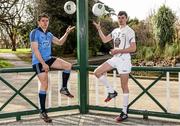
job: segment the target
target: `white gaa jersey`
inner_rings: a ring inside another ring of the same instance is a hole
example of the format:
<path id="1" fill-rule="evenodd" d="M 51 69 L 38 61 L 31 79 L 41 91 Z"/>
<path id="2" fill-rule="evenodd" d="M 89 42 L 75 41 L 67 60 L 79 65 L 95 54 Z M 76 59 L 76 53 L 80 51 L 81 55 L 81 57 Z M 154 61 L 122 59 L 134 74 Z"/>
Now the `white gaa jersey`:
<path id="1" fill-rule="evenodd" d="M 131 42 L 135 42 L 135 33 L 133 29 L 131 29 L 127 24 L 125 27 L 120 29 L 121 28 L 117 28 L 115 29 L 111 32 L 111 36 L 113 40 L 113 44 L 114 48 L 124 49 L 129 47 Z M 122 54 L 117 54 L 113 56 L 117 57 L 128 58 L 128 59 L 132 58 L 130 57 L 130 53 L 124 53 Z"/>

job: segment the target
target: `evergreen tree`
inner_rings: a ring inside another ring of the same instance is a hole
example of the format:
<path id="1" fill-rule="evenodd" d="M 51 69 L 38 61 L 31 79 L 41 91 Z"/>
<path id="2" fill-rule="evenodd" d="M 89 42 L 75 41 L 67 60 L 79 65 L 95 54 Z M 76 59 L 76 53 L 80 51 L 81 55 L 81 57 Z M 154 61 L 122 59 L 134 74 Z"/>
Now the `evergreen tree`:
<path id="1" fill-rule="evenodd" d="M 155 29 L 154 27 L 155 33 L 155 34 L 158 44 L 161 47 L 159 48 L 164 48 L 167 43 L 172 43 L 175 36 L 175 31 L 174 27 L 175 19 L 175 15 L 170 8 L 169 8 L 164 5 L 160 7 L 157 13 L 154 17 Z"/>

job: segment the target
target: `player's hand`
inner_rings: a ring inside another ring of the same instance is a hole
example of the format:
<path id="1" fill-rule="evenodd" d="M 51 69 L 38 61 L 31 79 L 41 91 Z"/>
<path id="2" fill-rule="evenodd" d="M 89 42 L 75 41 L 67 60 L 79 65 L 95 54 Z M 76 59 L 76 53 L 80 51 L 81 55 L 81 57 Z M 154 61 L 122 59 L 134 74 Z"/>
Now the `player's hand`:
<path id="1" fill-rule="evenodd" d="M 43 64 L 42 65 L 42 69 L 46 71 L 44 72 L 48 72 L 49 70 L 49 66 L 45 63 Z"/>
<path id="2" fill-rule="evenodd" d="M 120 51 L 119 49 L 111 49 L 109 53 L 112 55 L 115 55 L 121 52 Z"/>
<path id="3" fill-rule="evenodd" d="M 66 33 L 68 33 L 68 34 L 75 29 L 75 26 L 68 26 L 67 30 L 66 28 Z"/>
<path id="4" fill-rule="evenodd" d="M 100 30 L 101 29 L 100 22 L 96 23 L 94 20 L 93 23 L 98 30 Z"/>

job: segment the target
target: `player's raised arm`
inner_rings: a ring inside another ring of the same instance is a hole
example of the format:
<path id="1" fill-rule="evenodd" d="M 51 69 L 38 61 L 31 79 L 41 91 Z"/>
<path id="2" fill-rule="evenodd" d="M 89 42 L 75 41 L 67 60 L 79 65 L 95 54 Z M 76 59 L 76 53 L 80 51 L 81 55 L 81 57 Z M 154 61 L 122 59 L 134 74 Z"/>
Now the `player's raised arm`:
<path id="1" fill-rule="evenodd" d="M 101 27 L 100 22 L 96 23 L 94 20 L 93 23 L 94 25 L 98 31 L 100 37 L 103 43 L 106 43 L 112 40 L 112 38 L 110 34 L 106 36 L 104 34 L 101 29 Z"/>
<path id="2" fill-rule="evenodd" d="M 70 32 L 74 30 L 75 28 L 75 26 L 69 26 L 66 30 L 65 34 L 59 39 L 57 37 L 53 36 L 53 38 L 52 42 L 55 44 L 59 45 L 63 45 L 67 38 Z"/>

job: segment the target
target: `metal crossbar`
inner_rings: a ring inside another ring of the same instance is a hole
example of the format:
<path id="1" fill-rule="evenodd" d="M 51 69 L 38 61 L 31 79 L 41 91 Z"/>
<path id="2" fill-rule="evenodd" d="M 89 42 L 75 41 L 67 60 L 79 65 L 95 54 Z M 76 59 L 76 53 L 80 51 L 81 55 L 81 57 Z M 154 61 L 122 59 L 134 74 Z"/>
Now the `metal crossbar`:
<path id="1" fill-rule="evenodd" d="M 154 86 L 162 77 L 165 73 L 164 72 L 156 79 L 146 88 L 143 87 L 140 83 L 141 82 L 138 82 L 131 74 L 130 76 L 135 83 L 144 91 L 142 92 L 130 103 L 129 103 L 128 107 L 132 106 L 138 99 L 146 93 L 161 109 L 166 113 L 167 111 L 156 99 L 156 98 L 151 95 L 148 91 L 148 90 Z"/>
<path id="2" fill-rule="evenodd" d="M 36 75 L 35 73 L 22 87 L 18 90 L 15 88 L 8 82 L 0 76 L 0 80 L 15 92 L 15 94 L 13 95 L 1 106 L 0 111 L 2 111 L 8 104 L 8 103 L 14 99 L 16 95 L 19 95 L 24 99 L 30 104 L 38 110 L 39 109 L 38 106 L 37 106 L 25 96 L 20 92 L 30 83 L 28 82 L 32 82 L 31 81 Z"/>

